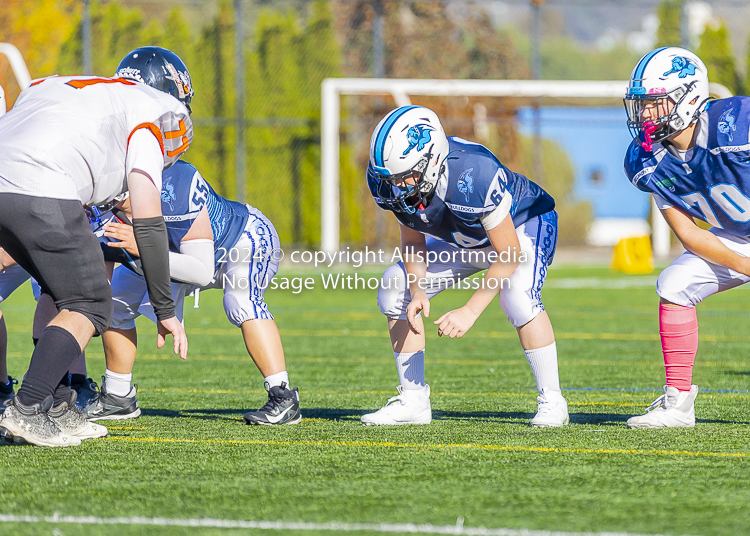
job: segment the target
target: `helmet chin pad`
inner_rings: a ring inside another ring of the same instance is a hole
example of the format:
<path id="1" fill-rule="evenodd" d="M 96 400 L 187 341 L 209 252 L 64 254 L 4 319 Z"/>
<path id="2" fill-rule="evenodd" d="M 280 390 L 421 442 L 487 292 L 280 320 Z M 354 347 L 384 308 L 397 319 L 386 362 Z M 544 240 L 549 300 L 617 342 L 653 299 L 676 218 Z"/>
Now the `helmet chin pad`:
<path id="1" fill-rule="evenodd" d="M 646 151 L 651 152 L 653 151 L 653 141 L 651 135 L 655 133 L 659 128 L 659 126 L 652 122 L 646 122 L 642 130 L 644 139 L 641 143 L 641 145 Z"/>

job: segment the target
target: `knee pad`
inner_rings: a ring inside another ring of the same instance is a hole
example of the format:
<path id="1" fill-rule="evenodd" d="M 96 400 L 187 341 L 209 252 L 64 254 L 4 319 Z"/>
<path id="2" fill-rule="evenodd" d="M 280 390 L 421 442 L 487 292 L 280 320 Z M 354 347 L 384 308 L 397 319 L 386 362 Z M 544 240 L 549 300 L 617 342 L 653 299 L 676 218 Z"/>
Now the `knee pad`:
<path id="1" fill-rule="evenodd" d="M 232 324 L 238 327 L 247 320 L 262 319 L 273 319 L 273 318 L 262 296 L 252 297 L 245 296 L 238 293 L 226 293 L 223 298 L 224 309 L 228 319 Z"/>
<path id="2" fill-rule="evenodd" d="M 112 328 L 127 330 L 132 329 L 136 327 L 135 319 L 139 316 L 138 308 L 136 305 L 135 310 L 128 304 L 122 300 L 117 299 L 113 299 L 113 316 L 109 326 Z"/>
<path id="3" fill-rule="evenodd" d="M 532 299 L 528 292 L 508 288 L 501 291 L 499 295 L 500 304 L 509 322 L 516 328 L 523 326 L 535 318 L 544 308 L 540 300 Z"/>
<path id="4" fill-rule="evenodd" d="M 662 298 L 675 304 L 690 307 L 694 307 L 701 301 L 696 296 L 695 289 L 691 289 L 692 274 L 691 271 L 680 265 L 670 265 L 661 272 L 657 281 L 657 294 Z"/>
<path id="5" fill-rule="evenodd" d="M 410 300 L 410 295 L 406 283 L 406 273 L 404 267 L 399 263 L 391 266 L 387 268 L 382 277 L 377 297 L 377 302 L 381 312 L 391 318 L 406 318 L 406 308 Z"/>

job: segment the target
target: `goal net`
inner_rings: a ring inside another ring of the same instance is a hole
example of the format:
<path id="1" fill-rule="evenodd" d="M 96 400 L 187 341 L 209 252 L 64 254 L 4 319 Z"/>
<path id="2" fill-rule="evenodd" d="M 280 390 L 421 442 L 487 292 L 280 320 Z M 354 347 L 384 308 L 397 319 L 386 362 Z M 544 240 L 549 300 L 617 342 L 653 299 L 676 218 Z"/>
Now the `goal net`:
<path id="1" fill-rule="evenodd" d="M 622 103 L 628 81 L 440 80 L 390 79 L 327 79 L 322 83 L 321 138 L 321 250 L 332 252 L 348 247 L 390 246 L 398 243 L 398 227 L 393 218 L 388 218 L 371 200 L 364 180 L 368 157 L 370 135 L 380 119 L 394 107 L 415 104 L 428 106 L 437 112 L 447 133 L 484 144 L 507 166 L 540 184 L 555 197 L 560 218 L 560 244 L 577 247 L 610 246 L 625 237 L 651 235 L 655 255 L 660 258 L 669 254 L 670 230 L 646 194 L 630 185 L 623 171 L 624 154 L 631 140 Z M 712 84 L 712 91 L 721 97 L 731 95 L 724 87 Z"/>

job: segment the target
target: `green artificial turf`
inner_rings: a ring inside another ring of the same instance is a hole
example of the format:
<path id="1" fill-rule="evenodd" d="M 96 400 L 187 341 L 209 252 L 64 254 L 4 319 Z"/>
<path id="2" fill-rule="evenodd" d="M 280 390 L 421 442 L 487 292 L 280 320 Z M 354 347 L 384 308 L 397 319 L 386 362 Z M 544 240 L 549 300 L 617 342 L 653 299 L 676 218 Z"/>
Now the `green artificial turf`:
<path id="1" fill-rule="evenodd" d="M 622 276 L 604 268 L 552 268 L 543 298 L 557 334 L 561 379 L 569 404 L 571 424 L 563 429 L 539 430 L 527 426 L 536 408 L 534 381 L 515 334 L 497 303 L 493 303 L 462 340 L 440 339 L 429 329 L 426 358 L 434 421 L 430 426 L 362 427 L 358 417 L 383 405 L 395 392 L 397 379 L 384 318 L 377 309 L 375 291 L 322 291 L 318 274 L 315 291 L 269 291 L 266 296 L 282 333 L 291 380 L 300 390 L 304 419 L 298 426 L 245 427 L 240 416 L 266 402 L 261 377 L 246 352 L 239 331 L 225 319 L 220 291 L 202 293 L 199 310 L 187 299 L 185 322 L 191 346 L 187 362 L 156 348 L 154 326 L 139 320 L 140 350 L 134 375 L 143 416 L 133 421 L 112 421 L 108 439 L 87 441 L 79 448 L 0 447 L 0 514 L 149 517 L 302 522 L 455 524 L 461 517 L 465 527 L 707 535 L 750 534 L 750 393 L 749 292 L 743 288 L 710 298 L 699 307 L 701 341 L 693 381 L 706 391 L 697 397 L 695 429 L 631 431 L 623 424 L 628 416 L 641 413 L 658 394 L 663 382 L 654 276 Z M 9 372 L 16 377 L 23 374 L 31 352 L 30 329 L 34 303 L 25 286 L 2 305 L 9 332 Z M 1 523 L 2 533 L 123 534 L 247 534 L 247 530 L 53 524 Z M 470 291 L 447 291 L 432 301 L 433 318 L 466 302 Z M 100 341 L 89 345 L 89 374 L 97 380 L 105 369 Z M 257 530 L 256 534 L 279 534 L 274 530 Z"/>

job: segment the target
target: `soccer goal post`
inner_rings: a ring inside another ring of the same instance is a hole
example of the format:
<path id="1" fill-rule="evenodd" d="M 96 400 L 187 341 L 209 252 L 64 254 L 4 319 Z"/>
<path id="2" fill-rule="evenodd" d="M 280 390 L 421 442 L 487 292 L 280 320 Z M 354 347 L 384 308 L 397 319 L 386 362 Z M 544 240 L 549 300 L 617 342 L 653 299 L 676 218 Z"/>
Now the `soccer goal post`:
<path id="1" fill-rule="evenodd" d="M 329 252 L 340 251 L 339 169 L 340 165 L 340 99 L 342 95 L 391 95 L 398 107 L 411 104 L 410 96 L 501 97 L 589 99 L 603 98 L 618 99 L 624 97 L 629 81 L 570 81 L 548 80 L 436 80 L 414 79 L 365 79 L 336 78 L 324 80 L 322 84 L 321 129 L 321 250 Z M 663 257 L 668 254 L 670 229 L 653 206 L 654 217 L 652 224 L 653 247 L 656 257 Z M 731 93 L 723 86 L 711 83 L 711 92 L 720 98 L 730 97 Z"/>
<path id="2" fill-rule="evenodd" d="M 30 85 L 31 81 L 31 77 L 25 62 L 19 50 L 13 45 L 9 43 L 0 43 L 0 54 L 6 56 L 10 64 L 12 70 L 20 88 L 24 89 Z M 0 85 L 0 117 L 7 111 L 7 105 L 4 90 Z"/>

